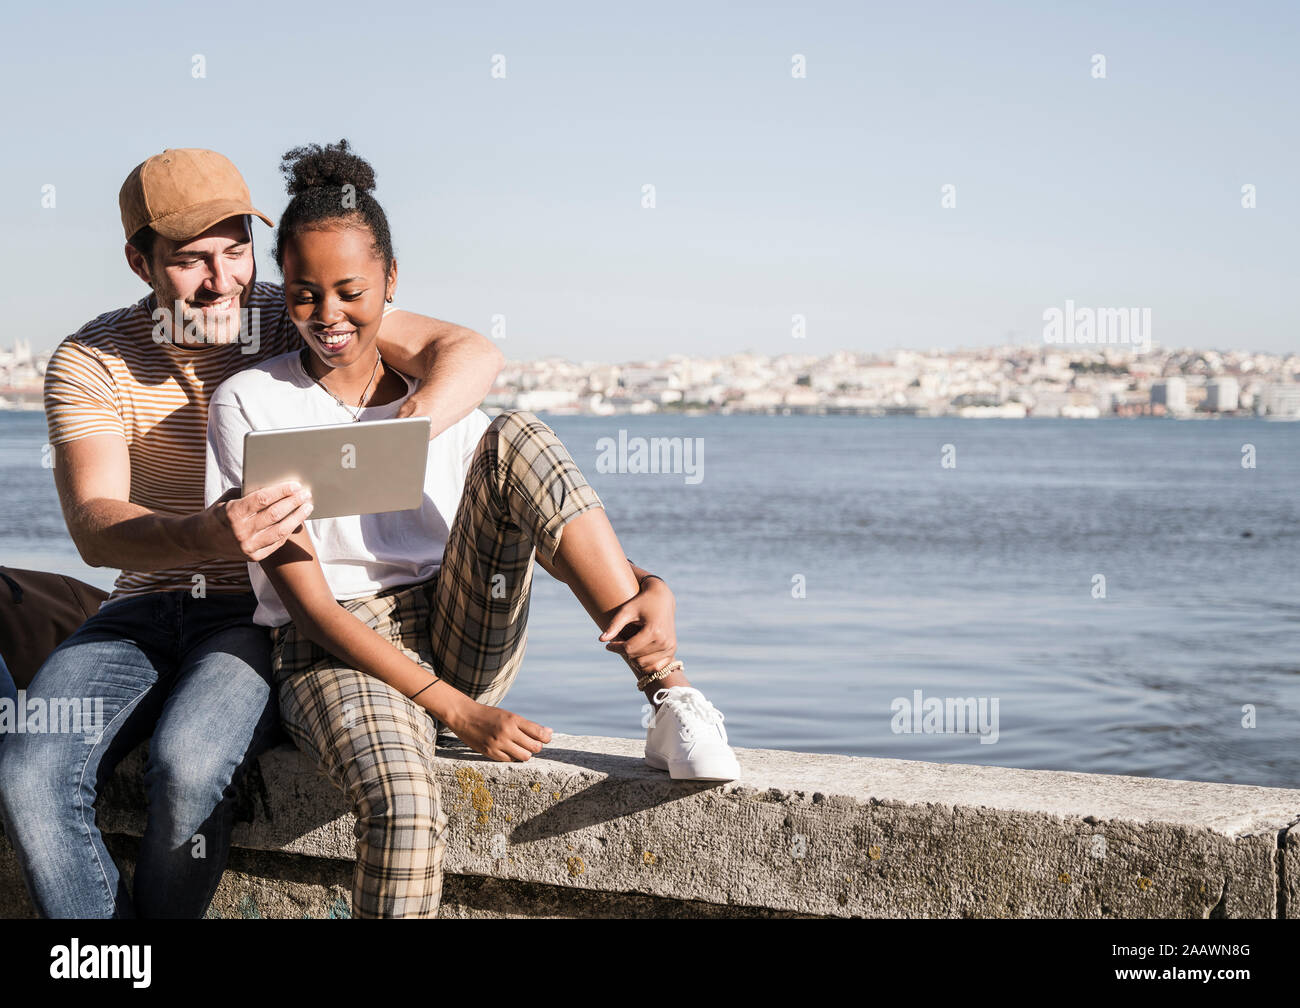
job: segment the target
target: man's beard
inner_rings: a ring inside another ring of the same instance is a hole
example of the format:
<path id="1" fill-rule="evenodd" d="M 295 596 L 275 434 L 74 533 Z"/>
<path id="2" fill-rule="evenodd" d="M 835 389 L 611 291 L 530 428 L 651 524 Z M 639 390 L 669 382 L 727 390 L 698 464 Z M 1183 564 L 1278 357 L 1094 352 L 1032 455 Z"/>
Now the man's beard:
<path id="1" fill-rule="evenodd" d="M 158 306 L 170 315 L 171 342 L 179 346 L 226 345 L 240 342 L 247 297 L 253 282 L 252 278 L 246 287 L 242 285 L 223 298 L 181 300 L 175 291 L 162 284 L 155 285 L 154 291 Z M 232 302 L 230 309 L 215 315 L 204 315 L 203 306 L 230 298 Z"/>
<path id="2" fill-rule="evenodd" d="M 240 337 L 244 287 L 228 295 L 232 303 L 228 309 L 217 314 L 209 315 L 202 310 L 205 305 L 214 302 L 181 302 L 181 345 L 198 343 L 207 344 L 228 344 L 238 342 Z"/>

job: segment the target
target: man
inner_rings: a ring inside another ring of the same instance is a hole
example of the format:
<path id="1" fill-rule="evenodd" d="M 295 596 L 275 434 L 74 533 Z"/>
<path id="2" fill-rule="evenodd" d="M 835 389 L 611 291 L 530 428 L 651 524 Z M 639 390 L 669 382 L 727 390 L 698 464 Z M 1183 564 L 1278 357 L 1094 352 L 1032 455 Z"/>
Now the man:
<path id="1" fill-rule="evenodd" d="M 134 305 L 101 315 L 59 345 L 46 370 L 45 398 L 56 485 L 70 534 L 87 564 L 122 569 L 108 601 L 47 659 L 28 690 L 29 698 L 102 700 L 102 722 L 93 733 L 14 733 L 0 750 L 0 813 L 38 912 L 45 917 L 202 917 L 228 860 L 235 786 L 252 760 L 279 738 L 267 633 L 251 621 L 255 606 L 246 564 L 273 553 L 312 511 L 308 492 L 292 483 L 241 496 L 238 490 L 203 508 L 208 396 L 231 374 L 299 345 L 279 285 L 256 282 L 250 219 L 270 220 L 255 208 L 236 166 L 212 150 L 166 150 L 139 165 L 124 182 L 119 197 L 128 265 L 153 291 Z M 424 382 L 400 415 L 428 415 L 435 436 L 467 415 L 489 390 L 503 359 L 491 342 L 468 329 L 390 308 L 379 339 L 384 358 Z M 130 892 L 95 825 L 95 800 L 120 759 L 151 736 L 146 776 L 148 816 Z"/>

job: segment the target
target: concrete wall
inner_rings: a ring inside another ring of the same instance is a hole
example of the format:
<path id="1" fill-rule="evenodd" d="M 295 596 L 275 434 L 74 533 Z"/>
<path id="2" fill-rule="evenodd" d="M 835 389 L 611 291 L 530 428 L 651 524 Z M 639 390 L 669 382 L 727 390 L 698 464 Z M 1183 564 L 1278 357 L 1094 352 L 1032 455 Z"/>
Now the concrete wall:
<path id="1" fill-rule="evenodd" d="M 737 750 L 745 777 L 725 786 L 676 782 L 643 764 L 641 740 L 556 735 L 544 755 L 523 764 L 492 764 L 464 747 L 441 750 L 442 787 L 451 826 L 442 909 L 443 917 L 562 916 L 1081 917 L 1172 918 L 1300 916 L 1300 790 L 875 759 L 767 750 Z M 232 858 L 211 914 L 224 917 L 348 917 L 352 876 L 353 820 L 337 790 L 291 746 L 264 755 L 241 792 Z M 101 804 L 99 822 L 120 862 L 129 867 L 143 824 L 142 751 L 125 762 Z M 0 836 L 0 916 L 31 914 L 8 843 Z"/>

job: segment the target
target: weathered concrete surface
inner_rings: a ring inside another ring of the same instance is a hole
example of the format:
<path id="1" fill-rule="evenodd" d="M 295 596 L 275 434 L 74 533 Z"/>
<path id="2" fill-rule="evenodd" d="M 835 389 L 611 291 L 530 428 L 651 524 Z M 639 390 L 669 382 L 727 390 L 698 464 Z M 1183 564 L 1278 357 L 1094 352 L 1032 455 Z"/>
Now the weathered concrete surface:
<path id="1" fill-rule="evenodd" d="M 6 919 L 35 917 L 35 913 L 18 870 L 16 856 L 7 838 L 0 830 L 0 918 Z"/>
<path id="2" fill-rule="evenodd" d="M 1291 919 L 1300 919 L 1300 829 L 1295 828 L 1288 830 L 1280 846 L 1279 855 L 1280 862 L 1279 873 L 1280 878 L 1279 895 L 1282 904 L 1279 915 Z"/>
<path id="3" fill-rule="evenodd" d="M 768 750 L 737 750 L 745 777 L 728 785 L 681 784 L 643 764 L 641 740 L 556 735 L 544 754 L 524 764 L 492 764 L 462 746 L 440 750 L 445 805 L 452 822 L 442 914 L 446 916 L 610 916 L 785 915 L 901 917 L 1268 917 L 1300 914 L 1300 840 L 1287 830 L 1300 819 L 1300 790 L 821 755 Z M 213 911 L 220 916 L 347 916 L 355 838 L 340 793 L 288 745 L 265 755 L 241 794 L 234 854 Z M 139 836 L 143 807 L 138 752 L 122 767 L 98 820 L 106 833 Z M 11 855 L 0 849 L 0 911 L 13 905 Z"/>
<path id="4" fill-rule="evenodd" d="M 606 893 L 487 877 L 447 874 L 438 916 L 445 918 L 653 917 L 658 918 L 741 917 L 786 917 L 799 915 L 759 908 L 745 908 L 624 893 Z M 235 852 L 209 914 L 214 917 L 349 918 L 353 863 L 242 850 Z"/>
<path id="5" fill-rule="evenodd" d="M 777 918 L 806 916 L 761 908 L 746 908 L 622 893 L 604 893 L 485 877 L 447 874 L 438 916 L 442 918 L 687 918 L 748 917 Z M 338 919 L 351 917 L 350 896 L 353 874 L 353 862 L 286 854 L 235 849 L 207 916 L 214 918 Z M 114 835 L 107 838 L 109 848 L 128 880 L 132 876 L 138 839 Z M 3 902 L 13 892 L 0 882 L 0 918 L 33 916 L 30 903 L 18 885 L 19 901 Z M 11 869 L 0 855 L 0 880 L 7 880 Z M 0 849 L 13 857 L 0 834 Z"/>

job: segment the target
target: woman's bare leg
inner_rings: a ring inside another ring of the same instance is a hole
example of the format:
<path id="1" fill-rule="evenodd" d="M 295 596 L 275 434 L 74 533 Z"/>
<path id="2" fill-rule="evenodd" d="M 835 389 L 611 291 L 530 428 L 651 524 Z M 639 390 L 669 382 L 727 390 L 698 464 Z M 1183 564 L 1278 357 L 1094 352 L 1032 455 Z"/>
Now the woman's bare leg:
<path id="1" fill-rule="evenodd" d="M 639 587 L 631 566 L 603 509 L 593 509 L 579 515 L 564 525 L 559 548 L 549 565 L 538 555 L 539 563 L 553 576 L 568 586 L 602 631 L 609 625 L 616 610 L 639 592 Z M 643 692 L 653 705 L 654 693 L 663 688 L 691 685 L 681 669 L 649 684 Z"/>

